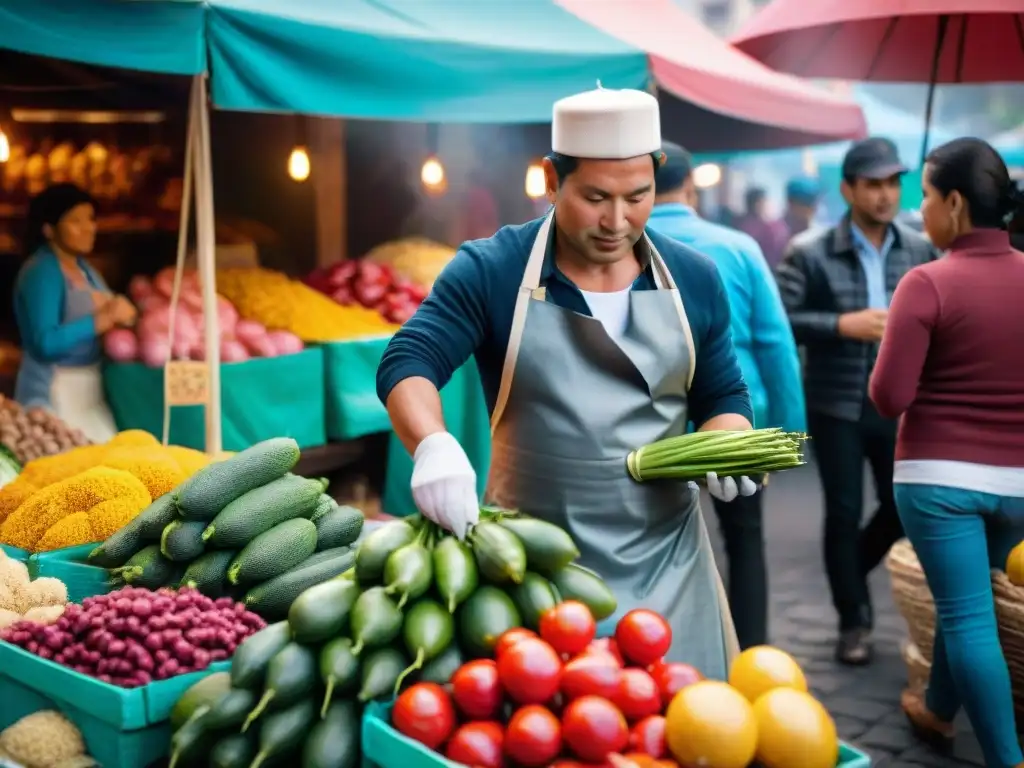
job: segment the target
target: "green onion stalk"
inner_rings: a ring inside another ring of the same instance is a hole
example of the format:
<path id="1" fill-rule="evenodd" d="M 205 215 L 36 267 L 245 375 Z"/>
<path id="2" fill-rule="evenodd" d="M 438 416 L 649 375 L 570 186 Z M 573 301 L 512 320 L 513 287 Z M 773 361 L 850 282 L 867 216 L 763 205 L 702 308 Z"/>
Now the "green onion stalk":
<path id="1" fill-rule="evenodd" d="M 757 475 L 791 469 L 805 464 L 802 449 L 807 436 L 801 433 L 786 432 L 776 428 L 738 431 L 718 430 L 692 433 L 664 439 L 647 445 L 628 454 L 626 462 L 628 473 L 638 482 L 661 479 L 668 479 L 692 481 L 703 480 L 710 471 L 722 476 Z"/>

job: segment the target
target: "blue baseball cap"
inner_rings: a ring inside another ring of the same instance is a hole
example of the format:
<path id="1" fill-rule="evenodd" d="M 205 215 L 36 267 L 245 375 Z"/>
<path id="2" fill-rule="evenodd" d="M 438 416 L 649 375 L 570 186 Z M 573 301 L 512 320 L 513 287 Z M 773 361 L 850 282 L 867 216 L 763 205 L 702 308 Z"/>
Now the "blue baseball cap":
<path id="1" fill-rule="evenodd" d="M 789 180 L 786 186 L 786 198 L 795 202 L 810 205 L 817 203 L 821 196 L 821 191 L 817 180 L 808 176 L 798 176 Z"/>

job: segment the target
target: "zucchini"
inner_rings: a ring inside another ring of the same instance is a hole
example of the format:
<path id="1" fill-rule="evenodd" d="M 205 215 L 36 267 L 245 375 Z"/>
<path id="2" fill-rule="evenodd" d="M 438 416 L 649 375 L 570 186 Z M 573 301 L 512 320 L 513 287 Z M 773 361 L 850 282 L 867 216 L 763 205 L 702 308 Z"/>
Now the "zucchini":
<path id="1" fill-rule="evenodd" d="M 472 550 L 452 535 L 441 539 L 432 552 L 434 579 L 438 592 L 445 602 L 449 612 L 454 613 L 455 609 L 474 592 L 478 585 L 478 569 Z"/>
<path id="2" fill-rule="evenodd" d="M 87 557 L 87 563 L 97 567 L 110 569 L 122 566 L 137 552 L 142 548 L 144 539 L 142 533 L 141 513 L 116 531 L 109 537 L 90 552 Z"/>
<path id="3" fill-rule="evenodd" d="M 361 687 L 357 697 L 359 702 L 365 703 L 371 700 L 392 696 L 397 682 L 408 663 L 407 659 L 401 651 L 391 646 L 386 646 L 374 650 L 368 653 L 362 664 Z"/>
<path id="4" fill-rule="evenodd" d="M 402 630 L 403 617 L 401 612 L 382 587 L 373 587 L 362 593 L 356 600 L 350 615 L 350 624 L 352 637 L 355 642 L 353 653 L 358 656 L 364 648 L 370 648 L 382 646 L 392 642 Z"/>
<path id="5" fill-rule="evenodd" d="M 577 564 L 571 564 L 551 574 L 551 581 L 563 601 L 576 600 L 585 604 L 590 610 L 596 620 L 600 621 L 613 615 L 617 608 L 617 600 L 614 594 L 604 581 L 595 573 Z"/>
<path id="6" fill-rule="evenodd" d="M 206 753 L 210 745 L 210 736 L 203 725 L 201 717 L 187 722 L 171 735 L 169 768 L 176 768 L 180 765 L 193 763 Z"/>
<path id="7" fill-rule="evenodd" d="M 196 589 L 206 596 L 216 599 L 225 596 L 228 587 L 226 575 L 228 567 L 236 553 L 231 551 L 223 550 L 212 550 L 201 555 L 190 563 L 183 573 L 179 587 Z"/>
<path id="8" fill-rule="evenodd" d="M 338 507 L 337 502 L 328 494 L 322 493 L 319 497 L 313 512 L 309 519 L 315 523 L 321 517 L 332 510 Z"/>
<path id="9" fill-rule="evenodd" d="M 424 599 L 415 603 L 408 612 L 403 625 L 402 634 L 406 650 L 413 658 L 413 663 L 399 676 L 395 686 L 396 696 L 406 676 L 421 669 L 426 661 L 436 658 L 451 644 L 454 632 L 454 624 L 452 616 L 442 605 L 430 599 Z"/>
<path id="10" fill-rule="evenodd" d="M 232 584 L 253 584 L 263 582 L 281 574 L 300 564 L 315 552 L 316 544 L 316 526 L 307 519 L 295 518 L 283 522 L 254 538 L 237 555 L 228 568 L 228 581 Z"/>
<path id="11" fill-rule="evenodd" d="M 351 545 L 359 538 L 366 518 L 359 509 L 349 506 L 336 506 L 313 521 L 317 529 L 317 551 Z"/>
<path id="12" fill-rule="evenodd" d="M 300 643 L 311 644 L 323 642 L 340 634 L 347 626 L 350 612 L 361 591 L 357 584 L 350 581 L 333 579 L 306 589 L 292 604 L 288 613 L 288 620 L 295 640 Z"/>
<path id="13" fill-rule="evenodd" d="M 210 521 L 229 504 L 247 492 L 276 480 L 292 470 L 300 457 L 300 450 L 296 441 L 290 438 L 273 438 L 256 444 L 222 461 L 211 464 L 201 469 L 172 492 L 174 501 L 182 517 L 192 520 Z"/>
<path id="14" fill-rule="evenodd" d="M 262 688 L 269 663 L 291 640 L 291 630 L 287 623 L 283 621 L 268 626 L 250 636 L 239 645 L 233 657 L 230 672 L 232 687 L 253 690 Z"/>
<path id="15" fill-rule="evenodd" d="M 322 482 L 288 474 L 272 482 L 249 491 L 223 508 L 203 531 L 202 538 L 210 546 L 225 549 L 240 549 L 261 534 L 287 520 L 298 518 L 308 518 L 312 515 L 324 486 Z"/>
<path id="16" fill-rule="evenodd" d="M 360 762 L 361 719 L 358 706 L 352 700 L 337 701 L 323 714 L 320 722 L 316 723 L 305 742 L 302 753 L 301 768 L 355 768 Z"/>
<path id="17" fill-rule="evenodd" d="M 398 608 L 402 609 L 408 600 L 419 598 L 430 588 L 433 580 L 433 563 L 431 552 L 422 544 L 422 537 L 394 551 L 387 557 L 383 574 L 383 580 L 387 595 L 399 595 Z"/>
<path id="18" fill-rule="evenodd" d="M 173 490 L 171 492 L 157 498 L 134 519 L 140 522 L 142 538 L 148 542 L 158 542 L 165 527 L 171 522 L 178 517 L 178 510 L 174 503 Z"/>
<path id="19" fill-rule="evenodd" d="M 501 516 L 496 523 L 513 534 L 520 540 L 525 552 L 527 565 L 531 570 L 549 573 L 564 567 L 578 558 L 580 553 L 570 535 L 560 527 L 542 520 L 520 516 Z"/>
<path id="20" fill-rule="evenodd" d="M 278 620 L 286 617 L 292 603 L 308 588 L 337 577 L 353 567 L 355 560 L 355 553 L 345 548 L 336 549 L 315 554 L 298 566 L 270 580 L 251 588 L 245 595 L 244 602 L 248 609 L 269 620 Z"/>
<path id="21" fill-rule="evenodd" d="M 495 645 L 502 634 L 510 629 L 521 626 L 521 617 L 512 599 L 503 591 L 495 586 L 485 585 L 476 590 L 462 605 L 457 616 L 457 623 L 461 648 L 471 657 L 492 657 Z"/>
<path id="22" fill-rule="evenodd" d="M 532 630 L 538 630 L 541 616 L 550 609 L 556 606 L 559 602 L 550 582 L 542 576 L 528 570 L 522 583 L 514 586 L 509 592 L 519 612 L 524 626 Z"/>
<path id="23" fill-rule="evenodd" d="M 209 768 L 248 768 L 256 756 L 257 748 L 257 740 L 254 735 L 238 733 L 222 736 L 212 747 L 210 751 L 208 764 Z"/>
<path id="24" fill-rule="evenodd" d="M 237 729 L 243 724 L 248 714 L 258 702 L 258 697 L 253 690 L 238 688 L 232 688 L 213 705 L 203 717 L 203 724 L 210 731 Z M 217 673 L 227 675 L 230 683 L 230 673 Z"/>
<path id="25" fill-rule="evenodd" d="M 320 669 L 321 677 L 325 687 L 325 696 L 321 711 L 321 717 L 325 717 L 330 705 L 333 693 L 346 694 L 352 693 L 359 678 L 359 660 L 353 652 L 352 640 L 343 637 L 334 640 L 326 644 L 320 652 Z"/>
<path id="26" fill-rule="evenodd" d="M 358 547 L 355 565 L 355 574 L 358 581 L 366 587 L 381 582 L 386 561 L 392 552 L 410 543 L 416 538 L 417 532 L 414 527 L 402 520 L 388 522 L 365 537 Z"/>
<path id="27" fill-rule="evenodd" d="M 259 734 L 259 750 L 249 768 L 260 768 L 267 760 L 287 754 L 299 746 L 316 720 L 316 712 L 313 702 L 307 697 L 285 709 L 268 714 L 262 723 Z"/>
<path id="28" fill-rule="evenodd" d="M 123 582 L 128 585 L 150 589 L 155 589 L 172 584 L 178 583 L 183 567 L 170 561 L 162 556 L 159 545 L 154 544 L 144 548 L 131 557 L 125 565 L 110 571 L 114 583 Z"/>
<path id="29" fill-rule="evenodd" d="M 283 708 L 310 697 L 318 682 L 317 665 L 317 656 L 313 650 L 298 643 L 292 642 L 285 646 L 272 658 L 267 667 L 263 696 L 248 716 L 242 726 L 242 732 L 247 731 L 250 725 L 257 720 L 272 703 L 278 708 Z"/>
<path id="30" fill-rule="evenodd" d="M 200 556 L 205 550 L 205 544 L 202 539 L 203 526 L 202 522 L 177 519 L 167 525 L 162 532 L 160 542 L 160 550 L 164 557 L 174 562 L 189 562 Z"/>
<path id="31" fill-rule="evenodd" d="M 176 731 L 187 722 L 205 715 L 230 693 L 230 675 L 225 672 L 218 672 L 207 676 L 190 686 L 178 699 L 170 712 L 170 726 L 172 731 Z"/>
<path id="32" fill-rule="evenodd" d="M 523 545 L 515 535 L 497 523 L 484 521 L 474 526 L 470 535 L 470 542 L 475 555 L 481 577 L 495 584 L 520 583 L 525 575 L 526 567 L 526 555 Z"/>
<path id="33" fill-rule="evenodd" d="M 419 672 L 418 679 L 423 682 L 431 682 L 441 685 L 447 685 L 455 673 L 463 664 L 465 660 L 457 643 L 452 642 L 442 653 L 426 663 Z"/>

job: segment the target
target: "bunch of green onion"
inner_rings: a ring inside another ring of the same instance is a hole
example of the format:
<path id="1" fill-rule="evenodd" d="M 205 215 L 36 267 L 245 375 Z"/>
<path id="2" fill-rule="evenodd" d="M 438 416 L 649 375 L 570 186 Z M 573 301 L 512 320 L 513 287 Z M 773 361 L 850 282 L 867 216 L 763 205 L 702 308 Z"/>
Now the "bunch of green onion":
<path id="1" fill-rule="evenodd" d="M 626 461 L 629 474 L 638 482 L 660 479 L 691 480 L 704 480 L 708 472 L 715 472 L 719 477 L 762 474 L 795 468 L 804 464 L 802 448 L 807 435 L 771 428 L 740 431 L 713 431 L 697 432 L 664 439 L 647 445 L 629 454 Z"/>

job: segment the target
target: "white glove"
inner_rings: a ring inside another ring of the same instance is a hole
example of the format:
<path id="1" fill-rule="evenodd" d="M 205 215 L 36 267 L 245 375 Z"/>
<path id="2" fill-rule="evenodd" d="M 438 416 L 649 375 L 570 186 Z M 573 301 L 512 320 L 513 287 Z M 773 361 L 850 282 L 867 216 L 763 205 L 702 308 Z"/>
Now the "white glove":
<path id="1" fill-rule="evenodd" d="M 411 480 L 411 489 L 414 500 L 421 513 L 427 518 L 452 533 L 461 540 L 472 526 L 479 521 L 479 504 L 476 485 L 477 481 L 476 474 L 466 454 L 454 436 L 447 432 L 438 432 L 425 437 L 417 447 L 414 454 L 414 467 Z"/>
<path id="2" fill-rule="evenodd" d="M 759 486 L 748 477 L 742 476 L 737 479 L 732 477 L 719 478 L 715 472 L 708 472 L 706 476 L 706 486 L 709 493 L 713 498 L 726 502 L 731 502 L 739 496 L 749 497 L 759 491 Z M 691 482 L 691 489 L 697 490 L 699 486 Z"/>

